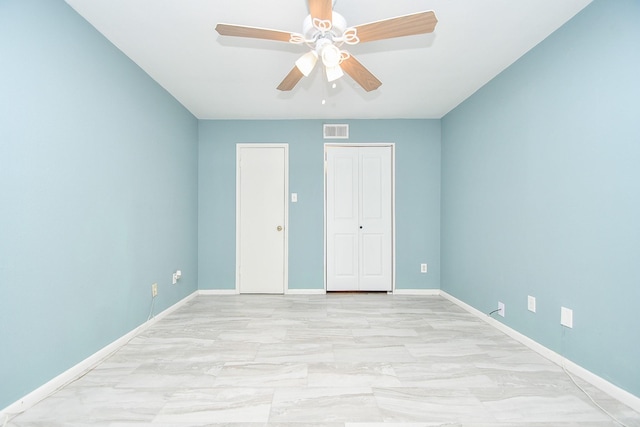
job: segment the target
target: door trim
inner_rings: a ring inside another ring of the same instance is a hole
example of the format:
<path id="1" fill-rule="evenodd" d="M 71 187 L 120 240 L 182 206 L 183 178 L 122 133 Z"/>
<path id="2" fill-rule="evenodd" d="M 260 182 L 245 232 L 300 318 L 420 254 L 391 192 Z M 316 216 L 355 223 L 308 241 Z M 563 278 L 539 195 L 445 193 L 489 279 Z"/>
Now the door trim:
<path id="1" fill-rule="evenodd" d="M 288 246 L 289 236 L 288 232 L 289 210 L 289 151 L 289 145 L 286 143 L 236 143 L 236 225 L 235 223 L 236 234 L 235 288 L 235 293 L 240 295 L 240 267 L 239 263 L 240 257 L 240 228 L 239 226 L 240 220 L 240 151 L 244 148 L 284 148 L 284 161 L 285 165 L 284 176 L 284 201 L 285 205 L 284 210 L 284 267 L 284 275 L 283 294 L 288 293 Z"/>
<path id="2" fill-rule="evenodd" d="M 327 292 L 327 151 L 327 147 L 391 147 L 391 233 L 391 242 L 392 246 L 391 251 L 391 278 L 392 284 L 390 293 L 394 293 L 396 289 L 396 224 L 395 173 L 395 143 L 324 143 L 323 151 L 324 161 L 324 177 L 323 181 L 324 191 L 324 204 L 323 217 L 324 221 L 323 242 L 324 246 L 323 249 L 324 261 L 323 259 L 324 291 Z"/>

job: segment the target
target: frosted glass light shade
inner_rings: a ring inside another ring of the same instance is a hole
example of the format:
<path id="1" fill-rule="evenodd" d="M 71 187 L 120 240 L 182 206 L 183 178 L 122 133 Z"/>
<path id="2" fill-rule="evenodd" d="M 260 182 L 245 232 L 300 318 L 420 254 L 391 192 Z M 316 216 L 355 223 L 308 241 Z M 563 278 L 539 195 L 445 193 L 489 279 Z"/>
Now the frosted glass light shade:
<path id="1" fill-rule="evenodd" d="M 336 46 L 332 44 L 327 44 L 322 47 L 321 54 L 322 60 L 324 65 L 328 68 L 332 68 L 339 65 L 341 58 L 341 54 L 340 49 Z"/>
<path id="2" fill-rule="evenodd" d="M 298 59 L 295 63 L 296 66 L 304 76 L 309 76 L 315 65 L 317 61 L 318 57 L 317 53 L 314 51 L 310 51 Z"/>
<path id="3" fill-rule="evenodd" d="M 337 65 L 333 67 L 326 67 L 325 70 L 326 68 L 327 81 L 330 82 L 334 81 L 340 78 L 344 75 L 344 73 L 342 69 L 339 65 Z"/>

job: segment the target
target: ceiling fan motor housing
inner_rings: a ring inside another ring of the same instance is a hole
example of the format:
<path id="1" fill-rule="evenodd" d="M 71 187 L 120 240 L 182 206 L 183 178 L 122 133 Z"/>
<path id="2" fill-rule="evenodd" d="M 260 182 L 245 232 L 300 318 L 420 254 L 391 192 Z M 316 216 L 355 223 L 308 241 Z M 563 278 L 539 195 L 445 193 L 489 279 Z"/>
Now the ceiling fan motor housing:
<path id="1" fill-rule="evenodd" d="M 344 32 L 347 27 L 345 18 L 334 10 L 332 13 L 332 22 L 328 23 L 325 30 L 324 26 L 320 28 L 314 25 L 313 18 L 309 14 L 303 22 L 303 29 L 302 33 L 306 40 L 312 40 L 316 41 L 324 35 L 325 37 L 330 39 L 342 37 Z"/>

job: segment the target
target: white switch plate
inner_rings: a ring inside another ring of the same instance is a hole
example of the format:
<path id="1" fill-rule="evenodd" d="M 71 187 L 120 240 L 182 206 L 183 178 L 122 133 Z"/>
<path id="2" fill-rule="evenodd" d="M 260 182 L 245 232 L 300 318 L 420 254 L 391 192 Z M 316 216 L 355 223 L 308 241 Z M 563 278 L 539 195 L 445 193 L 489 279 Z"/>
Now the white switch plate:
<path id="1" fill-rule="evenodd" d="M 498 302 L 498 313 L 501 317 L 505 317 L 505 307 L 504 303 L 500 302 Z"/>
<path id="2" fill-rule="evenodd" d="M 573 310 L 565 307 L 561 307 L 561 325 L 562 325 L 569 328 L 573 328 Z"/>
<path id="3" fill-rule="evenodd" d="M 427 271 L 427 265 L 426 263 L 422 263 L 420 269 L 421 267 L 421 273 L 427 273 L 428 269 Z"/>
<path id="4" fill-rule="evenodd" d="M 528 296 L 528 310 L 535 313 L 536 311 L 536 298 L 532 296 Z"/>
<path id="5" fill-rule="evenodd" d="M 298 197 L 297 193 L 291 193 L 291 201 L 292 203 L 296 203 L 298 201 Z"/>

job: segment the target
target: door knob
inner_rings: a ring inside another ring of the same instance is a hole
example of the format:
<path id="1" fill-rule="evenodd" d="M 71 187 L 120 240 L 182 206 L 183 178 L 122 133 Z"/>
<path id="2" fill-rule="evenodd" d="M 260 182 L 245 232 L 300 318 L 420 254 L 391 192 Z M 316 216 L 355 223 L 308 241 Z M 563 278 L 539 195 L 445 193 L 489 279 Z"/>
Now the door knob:
<path id="1" fill-rule="evenodd" d="M 283 229 L 283 227 L 279 225 L 278 227 L 277 225 L 277 231 L 282 231 Z"/>

